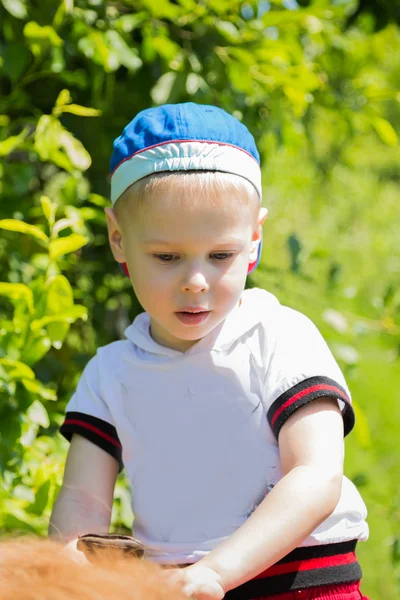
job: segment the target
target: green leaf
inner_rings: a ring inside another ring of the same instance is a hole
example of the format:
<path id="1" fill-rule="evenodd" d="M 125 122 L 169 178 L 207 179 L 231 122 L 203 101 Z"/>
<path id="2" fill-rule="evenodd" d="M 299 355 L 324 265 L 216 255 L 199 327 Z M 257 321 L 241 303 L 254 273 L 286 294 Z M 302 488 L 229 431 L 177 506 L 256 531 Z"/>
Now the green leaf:
<path id="1" fill-rule="evenodd" d="M 66 105 L 72 102 L 72 98 L 69 90 L 67 89 L 63 89 L 59 94 L 56 100 L 55 107 L 61 107 Z"/>
<path id="2" fill-rule="evenodd" d="M 393 146 L 397 145 L 398 141 L 398 137 L 396 132 L 390 122 L 383 118 L 379 117 L 375 117 L 372 121 L 372 124 L 381 140 L 388 146 Z"/>
<path id="3" fill-rule="evenodd" d="M 26 19 L 28 15 L 27 4 L 26 0 L 0 0 L 5 9 L 14 17 L 18 19 Z"/>
<path id="4" fill-rule="evenodd" d="M 27 414 L 30 421 L 45 428 L 48 428 L 50 424 L 48 413 L 43 405 L 39 400 L 35 400 L 28 409 Z"/>
<path id="5" fill-rule="evenodd" d="M 53 228 L 52 231 L 52 235 L 54 236 L 58 236 L 59 232 L 65 229 L 73 226 L 78 224 L 78 222 L 79 222 L 77 218 L 62 218 L 55 223 Z"/>
<path id="6" fill-rule="evenodd" d="M 56 107 L 63 106 L 66 104 L 70 104 L 72 101 L 71 92 L 68 90 L 61 90 L 57 97 L 56 103 Z"/>
<path id="7" fill-rule="evenodd" d="M 233 23 L 229 21 L 217 20 L 216 23 L 216 28 L 219 33 L 228 40 L 232 42 L 240 41 L 240 36 L 239 32 L 237 28 Z"/>
<path id="8" fill-rule="evenodd" d="M 101 111 L 96 109 L 86 107 L 75 104 L 72 103 L 72 98 L 70 93 L 68 89 L 63 89 L 58 96 L 56 102 L 55 106 L 53 109 L 52 114 L 57 117 L 66 112 L 80 116 L 99 116 L 101 113 Z"/>
<path id="9" fill-rule="evenodd" d="M 75 104 L 70 104 L 62 107 L 62 113 L 70 113 L 78 116 L 89 117 L 96 117 L 101 115 L 103 111 L 96 109 L 82 106 Z"/>
<path id="10" fill-rule="evenodd" d="M 48 196 L 41 196 L 40 200 L 43 212 L 49 224 L 50 228 L 53 227 L 55 219 L 55 215 L 57 207 L 57 205 L 56 204 L 52 202 Z"/>
<path id="11" fill-rule="evenodd" d="M 81 171 L 87 170 L 90 166 L 92 161 L 90 155 L 79 140 L 74 137 L 71 133 L 64 129 L 62 129 L 61 135 L 59 141 L 60 143 L 74 167 L 75 167 Z"/>
<path id="12" fill-rule="evenodd" d="M 33 365 L 40 361 L 43 356 L 48 352 L 52 345 L 50 338 L 46 336 L 42 336 L 37 338 L 30 338 L 27 343 L 22 350 L 21 359 L 28 365 Z"/>
<path id="13" fill-rule="evenodd" d="M 117 52 L 112 48 L 110 48 L 104 34 L 99 31 L 91 30 L 89 35 L 80 39 L 78 45 L 79 50 L 89 59 L 93 60 L 95 63 L 103 66 L 106 72 L 112 72 L 118 69 L 120 65 Z"/>
<path id="14" fill-rule="evenodd" d="M 54 401 L 57 400 L 57 396 L 54 391 L 44 386 L 37 380 L 32 381 L 27 379 L 22 379 L 21 382 L 28 391 L 35 395 L 39 395 L 42 399 Z"/>
<path id="15" fill-rule="evenodd" d="M 49 494 L 51 483 L 49 479 L 40 486 L 35 495 L 35 499 L 33 503 L 29 507 L 29 512 L 38 515 L 42 515 L 47 506 L 49 498 Z"/>
<path id="16" fill-rule="evenodd" d="M 32 321 L 30 326 L 32 331 L 36 331 L 39 330 L 48 324 L 57 322 L 66 323 L 74 323 L 79 317 L 83 320 L 87 320 L 87 311 L 86 307 L 79 305 L 75 305 L 67 310 L 51 316 L 47 316 Z"/>
<path id="17" fill-rule="evenodd" d="M 252 76 L 247 66 L 241 64 L 235 60 L 230 60 L 227 66 L 228 74 L 230 82 L 236 89 L 237 91 L 245 93 L 252 94 L 254 90 L 254 81 Z"/>
<path id="18" fill-rule="evenodd" d="M 359 404 L 353 401 L 352 402 L 355 414 L 356 421 L 356 425 L 354 431 L 355 436 L 360 444 L 363 448 L 369 448 L 371 445 L 371 439 L 368 421 L 367 417 L 363 409 L 359 405 Z"/>
<path id="19" fill-rule="evenodd" d="M 162 58 L 169 62 L 174 59 L 179 52 L 181 48 L 174 42 L 166 37 L 158 36 L 152 37 L 152 46 Z"/>
<path id="20" fill-rule="evenodd" d="M 140 12 L 135 14 L 127 14 L 121 16 L 113 22 L 113 26 L 118 29 L 126 33 L 129 33 L 141 25 L 148 17 L 148 12 Z"/>
<path id="21" fill-rule="evenodd" d="M 100 194 L 91 193 L 88 198 L 88 201 L 100 207 L 108 207 L 109 205 L 109 200 L 103 196 L 99 195 Z"/>
<path id="22" fill-rule="evenodd" d="M 1 52 L 3 59 L 3 63 L 2 68 L 5 73 L 14 84 L 17 81 L 25 71 L 31 59 L 31 54 L 24 44 L 20 43 L 8 43 Z"/>
<path id="23" fill-rule="evenodd" d="M 11 300 L 24 300 L 27 304 L 29 312 L 32 313 L 34 312 L 33 296 L 31 289 L 27 286 L 23 284 L 17 283 L 12 283 L 0 282 L 0 295 L 6 296 Z"/>
<path id="24" fill-rule="evenodd" d="M 138 55 L 138 51 L 134 48 L 130 48 L 118 32 L 114 30 L 108 30 L 105 35 L 108 43 L 114 50 L 117 53 L 120 64 L 124 66 L 131 71 L 135 72 L 141 67 L 143 63 Z"/>
<path id="25" fill-rule="evenodd" d="M 34 502 L 34 494 L 32 489 L 27 487 L 27 486 L 19 484 L 14 489 L 13 497 L 19 499 L 17 500 L 22 500 L 30 502 Z"/>
<path id="26" fill-rule="evenodd" d="M 89 242 L 88 238 L 80 234 L 75 234 L 75 233 L 68 236 L 54 240 L 50 242 L 50 256 L 52 260 L 54 260 L 64 255 L 77 250 L 81 248 Z"/>
<path id="27" fill-rule="evenodd" d="M 42 115 L 38 121 L 35 133 L 35 140 L 34 147 L 40 158 L 44 161 L 50 160 L 59 147 L 59 139 L 63 128 L 58 120 L 52 116 L 48 115 Z"/>
<path id="28" fill-rule="evenodd" d="M 173 88 L 177 75 L 175 72 L 167 72 L 160 77 L 155 85 L 150 92 L 153 102 L 157 104 L 163 104 L 167 102 Z"/>
<path id="29" fill-rule="evenodd" d="M 199 89 L 204 89 L 202 90 L 209 88 L 205 81 L 201 76 L 196 73 L 190 73 L 187 78 L 186 83 L 186 90 L 189 95 L 195 95 Z"/>
<path id="30" fill-rule="evenodd" d="M 0 229 L 17 232 L 32 236 L 45 242 L 49 241 L 48 237 L 40 228 L 15 219 L 4 219 L 0 221 Z"/>
<path id="31" fill-rule="evenodd" d="M 11 359 L 0 358 L 0 365 L 6 368 L 8 375 L 11 379 L 30 379 L 34 380 L 35 376 L 34 372 L 25 364 L 19 361 Z"/>
<path id="32" fill-rule="evenodd" d="M 10 513 L 5 514 L 4 519 L 4 529 L 7 531 L 12 531 L 15 533 L 20 532 L 18 533 L 32 534 L 36 533 L 35 529 L 32 525 L 25 521 L 26 517 L 25 513 L 22 510 L 20 517 Z"/>
<path id="33" fill-rule="evenodd" d="M 49 315 L 55 315 L 68 309 L 74 305 L 73 291 L 67 278 L 62 275 L 57 275 L 50 282 L 47 293 L 47 309 L 46 313 Z M 66 323 L 55 322 L 47 324 L 47 329 L 48 335 L 54 347 L 60 349 L 69 330 L 70 324 Z"/>
<path id="34" fill-rule="evenodd" d="M 148 10 L 153 17 L 162 19 L 165 18 L 173 20 L 179 15 L 180 8 L 168 0 L 141 0 L 142 5 Z"/>
<path id="35" fill-rule="evenodd" d="M 28 135 L 30 130 L 26 127 L 20 134 L 16 136 L 12 136 L 6 139 L 7 140 L 0 141 L 0 156 L 6 156 L 10 154 L 14 150 L 20 146 Z"/>
<path id="36" fill-rule="evenodd" d="M 26 24 L 23 31 L 28 46 L 36 57 L 41 54 L 50 46 L 63 46 L 63 41 L 52 27 L 47 25 L 46 26 L 42 26 L 35 22 L 31 21 Z"/>

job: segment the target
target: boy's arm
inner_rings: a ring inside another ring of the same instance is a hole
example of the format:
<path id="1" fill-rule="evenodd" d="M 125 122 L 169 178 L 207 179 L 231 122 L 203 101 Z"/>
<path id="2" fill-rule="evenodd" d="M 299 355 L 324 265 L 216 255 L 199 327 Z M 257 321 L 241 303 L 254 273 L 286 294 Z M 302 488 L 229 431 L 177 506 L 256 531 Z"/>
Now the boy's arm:
<path id="1" fill-rule="evenodd" d="M 298 409 L 283 425 L 279 435 L 279 444 L 283 477 L 242 526 L 226 540 L 193 566 L 186 569 L 189 588 L 197 598 L 202 598 L 201 581 L 204 577 L 204 567 L 212 570 L 225 593 L 258 575 L 293 550 L 311 534 L 334 510 L 340 498 L 343 473 L 344 446 L 343 441 L 343 421 L 337 402 L 329 398 L 320 398 Z"/>
<path id="2" fill-rule="evenodd" d="M 49 535 L 67 542 L 75 539 L 80 535 L 88 533 L 108 533 L 110 524 L 114 489 L 119 467 L 117 460 L 93 443 L 78 434 L 73 434 L 67 458 L 64 475 L 64 480 L 59 494 L 54 506 L 50 520 Z"/>

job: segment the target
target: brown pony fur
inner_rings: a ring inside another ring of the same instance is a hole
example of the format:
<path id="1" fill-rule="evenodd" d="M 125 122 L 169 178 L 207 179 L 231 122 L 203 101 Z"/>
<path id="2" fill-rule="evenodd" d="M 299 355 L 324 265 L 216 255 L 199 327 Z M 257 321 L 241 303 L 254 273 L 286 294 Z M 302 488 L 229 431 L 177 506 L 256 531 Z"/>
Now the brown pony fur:
<path id="1" fill-rule="evenodd" d="M 59 543 L 48 540 L 28 538 L 20 538 L 0 542 L 0 600 L 187 600 L 186 596 L 178 589 L 166 580 L 160 567 L 147 561 L 130 558 L 115 559 L 115 556 L 107 559 L 105 555 L 97 559 L 95 564 L 78 564 L 69 557 Z"/>

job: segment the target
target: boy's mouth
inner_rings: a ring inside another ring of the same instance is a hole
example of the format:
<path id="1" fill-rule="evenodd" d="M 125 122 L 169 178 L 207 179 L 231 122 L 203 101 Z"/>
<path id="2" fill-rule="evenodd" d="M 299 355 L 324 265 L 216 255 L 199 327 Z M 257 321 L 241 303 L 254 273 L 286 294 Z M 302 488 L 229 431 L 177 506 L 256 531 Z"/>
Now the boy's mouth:
<path id="1" fill-rule="evenodd" d="M 208 317 L 211 311 L 204 308 L 198 307 L 185 307 L 185 310 L 175 312 L 177 317 L 183 324 L 188 325 L 198 325 L 204 323 Z"/>

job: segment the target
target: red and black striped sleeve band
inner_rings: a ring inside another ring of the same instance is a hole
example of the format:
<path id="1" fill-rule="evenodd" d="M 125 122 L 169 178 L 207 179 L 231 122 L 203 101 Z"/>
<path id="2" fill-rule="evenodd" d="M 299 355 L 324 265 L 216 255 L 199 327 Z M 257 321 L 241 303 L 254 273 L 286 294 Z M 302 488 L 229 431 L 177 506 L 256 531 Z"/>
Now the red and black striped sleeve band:
<path id="1" fill-rule="evenodd" d="M 277 439 L 281 428 L 288 418 L 299 408 L 318 398 L 325 397 L 330 397 L 344 401 L 344 408 L 342 412 L 344 423 L 344 435 L 346 436 L 353 429 L 355 422 L 355 417 L 351 402 L 344 388 L 332 379 L 321 376 L 317 376 L 305 379 L 282 394 L 273 402 L 267 413 L 268 420 Z"/>
<path id="2" fill-rule="evenodd" d="M 69 441 L 71 441 L 72 435 L 76 433 L 87 439 L 102 449 L 115 458 L 118 462 L 121 470 L 123 465 L 122 462 L 122 447 L 115 427 L 107 422 L 94 416 L 79 412 L 67 412 L 65 420 L 60 429 L 60 433 Z"/>

